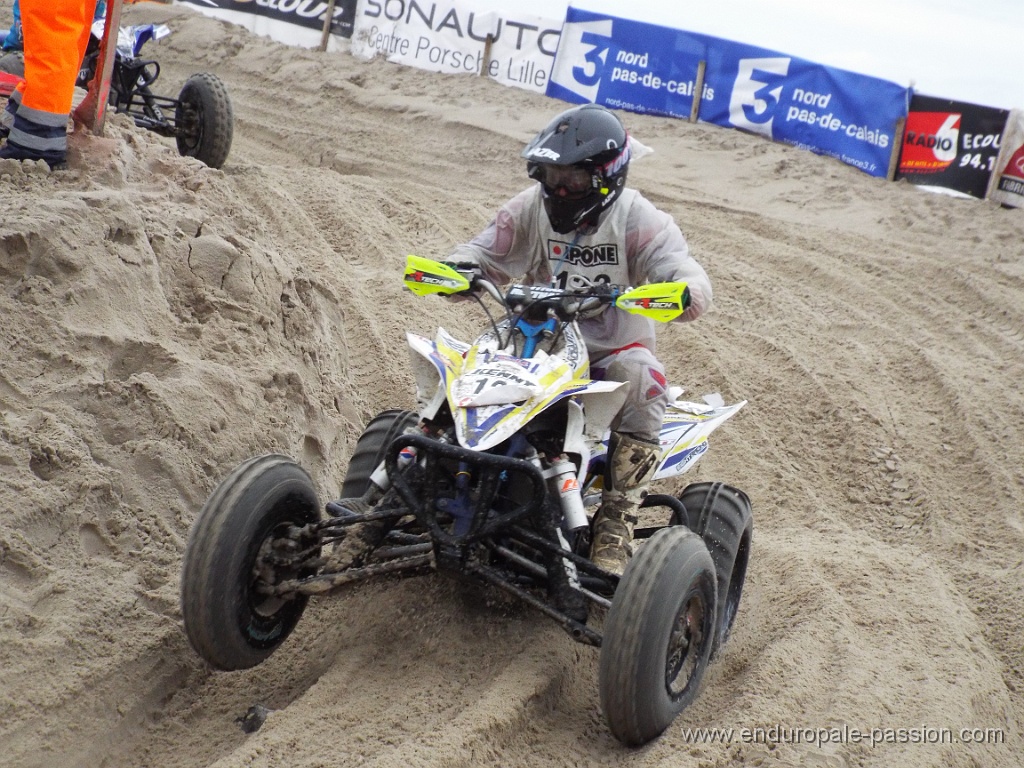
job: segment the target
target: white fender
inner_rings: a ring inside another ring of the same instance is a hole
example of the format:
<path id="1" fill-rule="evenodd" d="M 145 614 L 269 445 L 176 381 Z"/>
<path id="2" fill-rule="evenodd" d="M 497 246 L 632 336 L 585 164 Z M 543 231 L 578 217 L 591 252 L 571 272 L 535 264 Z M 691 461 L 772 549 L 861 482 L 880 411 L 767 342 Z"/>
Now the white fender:
<path id="1" fill-rule="evenodd" d="M 454 369 L 446 363 L 446 359 L 438 350 L 438 341 L 457 351 L 468 350 L 468 346 L 450 336 L 444 329 L 439 328 L 436 342 L 423 336 L 410 332 L 405 333 L 411 352 L 411 365 L 417 391 L 417 410 L 422 417 L 432 418 L 444 403 L 446 398 L 444 382 L 455 373 Z"/>

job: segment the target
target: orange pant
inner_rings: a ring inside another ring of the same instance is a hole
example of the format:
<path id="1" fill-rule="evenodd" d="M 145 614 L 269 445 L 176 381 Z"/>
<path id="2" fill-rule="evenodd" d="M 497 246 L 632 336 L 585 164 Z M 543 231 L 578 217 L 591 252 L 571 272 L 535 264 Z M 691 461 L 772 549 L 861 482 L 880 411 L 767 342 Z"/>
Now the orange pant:
<path id="1" fill-rule="evenodd" d="M 75 83 L 88 42 L 97 0 L 20 0 L 24 42 L 25 82 L 19 85 L 22 105 L 48 113 L 67 115 L 71 111 Z"/>

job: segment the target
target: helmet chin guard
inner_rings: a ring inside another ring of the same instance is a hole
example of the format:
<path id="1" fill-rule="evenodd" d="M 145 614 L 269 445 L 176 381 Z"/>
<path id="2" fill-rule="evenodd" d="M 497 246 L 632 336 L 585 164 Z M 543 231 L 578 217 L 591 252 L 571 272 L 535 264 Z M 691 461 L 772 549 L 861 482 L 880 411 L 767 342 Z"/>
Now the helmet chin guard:
<path id="1" fill-rule="evenodd" d="M 545 211 L 554 230 L 561 234 L 567 234 L 582 226 L 597 226 L 602 213 L 614 203 L 625 187 L 631 153 L 629 137 L 619 118 L 602 105 L 587 104 L 567 110 L 556 116 L 523 150 L 522 155 L 527 161 L 528 175 L 541 183 Z M 575 181 L 559 184 L 562 178 Z M 565 173 L 569 168 L 575 169 L 576 173 Z M 584 180 L 589 175 L 589 186 Z"/>

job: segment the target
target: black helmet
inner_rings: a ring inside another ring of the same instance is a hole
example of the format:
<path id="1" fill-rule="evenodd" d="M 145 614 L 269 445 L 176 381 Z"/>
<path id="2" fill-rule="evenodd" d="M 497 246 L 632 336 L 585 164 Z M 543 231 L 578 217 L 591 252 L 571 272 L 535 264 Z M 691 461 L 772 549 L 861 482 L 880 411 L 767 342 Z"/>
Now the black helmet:
<path id="1" fill-rule="evenodd" d="M 582 225 L 596 226 L 602 212 L 611 206 L 625 187 L 631 151 L 627 132 L 618 117 L 602 105 L 587 104 L 567 110 L 555 117 L 523 150 L 522 155 L 528 162 L 528 175 L 542 184 L 544 206 L 552 226 L 559 234 L 567 234 Z"/>

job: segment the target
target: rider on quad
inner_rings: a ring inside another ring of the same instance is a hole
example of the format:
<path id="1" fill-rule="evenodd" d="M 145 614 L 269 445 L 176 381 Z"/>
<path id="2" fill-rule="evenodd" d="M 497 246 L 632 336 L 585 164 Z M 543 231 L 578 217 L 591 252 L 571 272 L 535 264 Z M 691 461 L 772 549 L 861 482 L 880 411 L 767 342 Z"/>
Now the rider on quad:
<path id="1" fill-rule="evenodd" d="M 674 220 L 625 183 L 635 145 L 617 115 L 599 104 L 586 104 L 558 114 L 523 150 L 529 177 L 539 182 L 507 201 L 480 235 L 453 250 L 451 261 L 475 263 L 487 279 L 499 285 L 524 275 L 524 283 L 568 288 L 598 284 L 633 286 L 657 282 L 687 282 L 689 304 L 677 321 L 694 321 L 711 307 L 712 291 L 707 273 L 691 255 L 684 237 Z M 590 355 L 592 378 L 629 383 L 629 395 L 612 428 L 601 505 L 595 519 L 591 558 L 601 568 L 621 575 L 628 561 L 639 506 L 658 465 L 659 433 L 668 400 L 666 371 L 655 355 L 654 322 L 614 307 L 602 307 L 597 314 L 579 322 Z"/>

